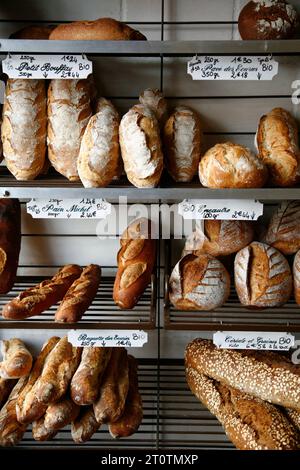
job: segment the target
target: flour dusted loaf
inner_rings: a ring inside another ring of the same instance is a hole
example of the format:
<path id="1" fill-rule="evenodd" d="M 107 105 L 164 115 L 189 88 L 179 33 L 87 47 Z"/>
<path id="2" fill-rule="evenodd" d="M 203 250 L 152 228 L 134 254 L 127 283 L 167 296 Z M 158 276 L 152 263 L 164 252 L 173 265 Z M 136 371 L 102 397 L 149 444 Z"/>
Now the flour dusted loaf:
<path id="1" fill-rule="evenodd" d="M 54 403 L 48 405 L 45 413 L 44 420 L 44 426 L 51 434 L 55 432 L 69 424 L 76 419 L 79 414 L 80 407 L 73 402 L 68 395 L 67 395 L 58 401 Z"/>
<path id="2" fill-rule="evenodd" d="M 100 98 L 97 103 L 96 114 L 91 117 L 86 128 L 81 142 L 77 166 L 80 179 L 85 187 L 104 187 L 108 185 L 114 177 L 118 176 L 120 154 L 119 147 L 119 115 L 116 109 L 110 101 L 104 98 Z"/>
<path id="3" fill-rule="evenodd" d="M 245 40 L 262 40 L 285 39 L 289 39 L 293 37 L 298 26 L 298 15 L 296 9 L 288 2 L 280 0 L 254 0 L 247 3 L 241 11 L 238 20 L 238 26 L 241 37 Z"/>
<path id="4" fill-rule="evenodd" d="M 225 256 L 235 253 L 250 243 L 251 243 L 254 237 L 254 232 L 253 223 L 247 221 L 233 220 L 207 220 L 209 219 L 203 221 L 203 225 L 197 225 L 195 231 L 187 238 L 182 256 L 184 256 L 191 253 L 197 256 L 201 254 L 206 253 L 216 257 Z"/>
<path id="5" fill-rule="evenodd" d="M 12 390 L 5 404 L 2 408 L 0 412 L 0 446 L 8 447 L 16 445 L 22 438 L 25 432 L 27 425 L 19 423 L 17 419 L 16 412 L 16 402 L 20 393 L 21 393 L 26 384 L 27 377 L 21 377 L 18 381 Z"/>
<path id="6" fill-rule="evenodd" d="M 3 109 L 3 119 L 1 132 L 3 147 L 3 154 L 5 158 L 7 167 L 17 180 L 31 180 L 37 177 L 41 172 L 45 164 L 46 146 L 46 124 L 47 120 L 46 103 L 46 89 L 44 80 L 8 79 L 7 81 Z"/>
<path id="7" fill-rule="evenodd" d="M 139 99 L 140 103 L 145 106 L 151 109 L 154 113 L 161 127 L 163 126 L 167 118 L 168 109 L 167 102 L 163 95 L 161 91 L 157 89 L 146 89 L 140 94 Z"/>
<path id="8" fill-rule="evenodd" d="M 164 138 L 164 149 L 166 157 L 166 163 L 167 169 L 172 178 L 177 182 L 190 182 L 197 172 L 198 167 L 201 154 L 201 125 L 199 116 L 197 112 L 186 106 L 177 106 L 168 119 L 165 125 L 163 134 Z"/>
<path id="9" fill-rule="evenodd" d="M 202 310 L 207 311 L 216 309 L 225 303 L 229 295 L 230 289 L 230 276 L 221 262 L 210 255 L 204 254 L 197 255 L 189 254 L 181 258 L 173 270 L 170 277 L 170 292 L 169 297 L 171 302 L 177 309 L 184 310 Z"/>
<path id="10" fill-rule="evenodd" d="M 229 142 L 217 144 L 205 153 L 205 155 L 201 158 L 199 166 L 199 176 L 201 184 L 206 187 L 213 188 L 258 188 L 264 186 L 267 179 L 267 170 L 264 164 L 247 148 L 243 146 Z"/>
<path id="11" fill-rule="evenodd" d="M 50 162 L 57 171 L 71 181 L 79 181 L 77 166 L 77 162 L 82 138 L 86 127 L 92 115 L 91 103 L 93 96 L 92 83 L 92 79 L 68 80 L 52 79 L 48 91 L 48 154 Z"/>
<path id="12" fill-rule="evenodd" d="M 140 104 L 134 106 L 125 114 L 121 120 L 119 132 L 120 134 L 120 141 L 121 153 L 124 164 L 124 168 L 128 179 L 133 185 L 139 188 L 152 188 L 157 186 L 160 180 L 163 168 L 163 156 L 161 146 L 160 132 L 158 122 L 152 110 L 144 105 Z"/>
<path id="13" fill-rule="evenodd" d="M 102 425 L 96 419 L 92 405 L 87 407 L 81 407 L 79 415 L 71 424 L 71 433 L 73 441 L 77 444 L 87 442 L 100 427 Z"/>
<path id="14" fill-rule="evenodd" d="M 10 199 L 4 198 L 0 200 L 0 294 L 6 294 L 11 290 L 15 282 L 19 259 L 19 255 L 21 242 L 21 209 L 19 199 Z"/>
<path id="15" fill-rule="evenodd" d="M 274 247 L 287 255 L 296 253 L 300 248 L 300 202 L 296 201 L 284 201 L 277 208 L 272 216 L 268 226 L 265 238 L 266 243 Z"/>
<path id="16" fill-rule="evenodd" d="M 294 293 L 295 299 L 297 304 L 300 305 L 300 249 L 296 254 L 294 258 L 293 267 L 293 273 L 294 289 Z"/>
<path id="17" fill-rule="evenodd" d="M 300 411 L 300 369 L 299 365 L 295 365 L 285 356 L 269 351 L 240 350 L 226 349 L 219 349 L 209 340 L 197 338 L 187 345 L 185 353 L 185 359 L 186 367 L 191 367 L 199 373 L 204 374 L 231 387 L 277 405 Z"/>
<path id="18" fill-rule="evenodd" d="M 186 367 L 186 378 L 189 386 L 192 392 L 218 419 L 222 425 L 228 437 L 239 450 L 297 450 L 300 443 L 299 434 L 283 412 L 282 412 L 275 406 L 249 394 L 238 391 L 199 372 L 195 369 L 191 367 Z"/>
<path id="19" fill-rule="evenodd" d="M 3 356 L 3 360 L 0 364 L 0 377 L 4 379 L 16 379 L 20 378 L 24 376 L 28 376 L 31 370 L 33 360 L 30 352 L 25 345 L 19 338 L 13 338 L 9 340 L 3 340 L 1 346 L 1 351 Z"/>
<path id="20" fill-rule="evenodd" d="M 270 112 L 260 118 L 256 136 L 256 141 L 260 159 L 267 165 L 273 184 L 282 187 L 295 185 L 300 179 L 300 152 L 298 144 L 298 130 L 296 122 L 293 116 L 287 111 L 282 108 L 275 108 Z"/>
<path id="21" fill-rule="evenodd" d="M 127 25 L 111 18 L 102 18 L 92 21 L 79 21 L 58 25 L 51 33 L 49 37 L 50 40 L 146 40 L 146 37 L 138 31 L 133 29 Z"/>

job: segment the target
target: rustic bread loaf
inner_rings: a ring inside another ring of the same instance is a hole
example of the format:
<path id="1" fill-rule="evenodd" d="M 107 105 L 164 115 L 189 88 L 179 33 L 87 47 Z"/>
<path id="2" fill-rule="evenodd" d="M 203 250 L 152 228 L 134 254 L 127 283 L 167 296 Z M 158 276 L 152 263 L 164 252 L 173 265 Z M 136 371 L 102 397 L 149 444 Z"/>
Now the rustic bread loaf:
<path id="1" fill-rule="evenodd" d="M 31 180 L 37 177 L 41 172 L 45 164 L 46 146 L 46 124 L 47 120 L 46 103 L 46 89 L 44 80 L 7 79 L 3 110 L 3 119 L 1 132 L 3 147 L 3 154 L 6 160 L 7 167 L 17 180 Z"/>
<path id="2" fill-rule="evenodd" d="M 168 109 L 166 100 L 163 95 L 161 91 L 157 89 L 146 89 L 139 95 L 139 100 L 142 105 L 151 109 L 155 115 L 161 127 L 163 126 L 167 118 Z"/>
<path id="3" fill-rule="evenodd" d="M 213 341 L 197 338 L 187 345 L 185 353 L 185 359 L 186 367 L 190 367 L 194 369 L 199 373 L 204 374 L 231 387 L 235 388 L 245 393 L 248 393 L 261 399 L 282 406 L 300 411 L 300 367 L 294 364 L 286 357 L 277 353 L 266 351 L 219 349 L 213 345 Z"/>
<path id="4" fill-rule="evenodd" d="M 114 300 L 119 307 L 125 309 L 132 309 L 137 303 L 139 299 L 151 281 L 151 275 L 154 268 L 156 257 L 156 241 L 151 238 L 151 221 L 144 218 L 140 218 L 131 223 L 122 235 L 120 242 L 121 246 L 117 256 L 118 268 L 115 280 L 113 294 Z"/>
<path id="5" fill-rule="evenodd" d="M 25 345 L 22 341 L 16 338 L 13 338 L 9 340 L 2 340 L 1 351 L 3 356 L 3 360 L 0 364 L 0 377 L 4 379 L 16 379 L 20 378 L 24 376 L 28 376 L 31 370 L 33 360 L 31 354 Z"/>
<path id="6" fill-rule="evenodd" d="M 49 39 L 50 34 L 56 26 L 57 25 L 42 25 L 36 24 L 34 25 L 26 26 L 17 31 L 13 33 L 8 37 L 11 39 L 34 39 L 45 40 Z"/>
<path id="7" fill-rule="evenodd" d="M 67 395 L 58 401 L 49 405 L 46 410 L 44 418 L 44 426 L 51 434 L 66 426 L 76 419 L 79 414 L 80 407 L 73 402 Z"/>
<path id="8" fill-rule="evenodd" d="M 300 152 L 298 144 L 298 130 L 296 122 L 293 116 L 287 111 L 281 108 L 275 108 L 260 119 L 256 136 L 256 142 L 259 153 L 258 157 L 267 165 L 273 184 L 279 186 L 292 186 L 300 181 Z"/>
<path id="9" fill-rule="evenodd" d="M 179 260 L 171 274 L 169 283 L 170 285 L 170 292 L 169 297 L 171 302 L 177 309 L 184 310 L 203 310 L 207 311 L 216 309 L 225 303 L 230 293 L 230 276 L 221 262 L 210 255 L 204 254 L 197 255 L 189 254 Z"/>
<path id="10" fill-rule="evenodd" d="M 152 188 L 157 186 L 160 180 L 163 168 L 163 156 L 161 146 L 160 132 L 158 122 L 152 110 L 147 107 L 140 104 L 134 106 L 125 114 L 121 120 L 119 129 L 121 153 L 124 164 L 124 168 L 128 179 L 133 185 L 139 188 Z"/>
<path id="11" fill-rule="evenodd" d="M 78 444 L 83 443 L 89 440 L 98 429 L 100 428 L 101 424 L 97 421 L 94 413 L 93 406 L 87 407 L 81 407 L 79 416 L 71 424 L 71 433 L 73 441 Z"/>
<path id="12" fill-rule="evenodd" d="M 21 393 L 26 384 L 27 377 L 21 377 L 18 381 L 12 390 L 5 404 L 2 408 L 0 412 L 0 445 L 5 447 L 12 446 L 16 445 L 22 438 L 25 432 L 27 425 L 19 423 L 17 419 L 16 412 L 16 402 L 20 393 Z"/>
<path id="13" fill-rule="evenodd" d="M 267 307 L 274 307 L 282 305 L 289 300 L 292 290 L 292 277 L 290 268 L 288 263 L 284 256 L 276 249 L 260 242 L 253 242 L 238 252 L 235 258 L 234 268 L 235 286 L 239 299 L 242 304 L 247 306 L 264 308 Z"/>
<path id="14" fill-rule="evenodd" d="M 71 80 L 52 79 L 48 91 L 48 156 L 51 163 L 56 170 L 71 181 L 79 181 L 77 166 L 77 162 L 82 138 L 86 127 L 92 115 L 91 101 L 93 101 L 91 79 Z"/>
<path id="15" fill-rule="evenodd" d="M 294 289 L 294 293 L 295 299 L 297 304 L 300 305 L 300 249 L 296 254 L 294 259 L 293 266 L 293 273 Z"/>
<path id="16" fill-rule="evenodd" d="M 298 15 L 296 9 L 289 3 L 283 0 L 254 0 L 247 3 L 241 11 L 238 20 L 238 26 L 241 37 L 245 40 L 262 40 L 285 39 L 289 39 L 294 36 L 298 25 Z"/>
<path id="17" fill-rule="evenodd" d="M 250 243 L 251 243 L 254 237 L 254 230 L 252 222 L 237 220 L 207 220 L 203 220 L 202 226 L 198 225 L 196 226 L 196 230 L 187 238 L 182 256 L 184 256 L 191 253 L 197 256 L 201 254 L 206 253 L 216 257 L 225 256 L 235 253 Z"/>
<path id="18" fill-rule="evenodd" d="M 267 179 L 267 170 L 263 162 L 259 159 L 247 148 L 230 142 L 217 144 L 206 152 L 200 161 L 199 168 L 199 176 L 201 184 L 206 187 L 213 188 L 258 188 L 264 186 Z"/>
<path id="19" fill-rule="evenodd" d="M 192 392 L 218 419 L 222 425 L 228 437 L 239 450 L 298 450 L 300 442 L 299 436 L 296 430 L 284 414 L 275 406 L 251 395 L 236 390 L 206 376 L 191 367 L 186 367 L 186 376 L 188 384 Z"/>
<path id="20" fill-rule="evenodd" d="M 58 432 L 59 431 L 50 431 L 45 427 L 44 423 L 45 419 L 45 415 L 42 416 L 42 417 L 32 423 L 32 435 L 34 440 L 39 441 L 47 441 L 53 439 Z"/>
<path id="21" fill-rule="evenodd" d="M 0 378 L 0 410 L 2 406 L 3 406 L 7 399 L 14 386 L 16 385 L 17 381 L 17 380 L 10 379 L 6 379 Z"/>
<path id="22" fill-rule="evenodd" d="M 277 208 L 271 218 L 266 234 L 264 238 L 266 243 L 281 251 L 282 253 L 287 255 L 296 253 L 300 248 L 300 202 L 296 201 L 284 201 Z"/>
<path id="23" fill-rule="evenodd" d="M 164 127 L 163 137 L 164 139 L 164 148 L 166 159 L 166 166 L 169 173 L 175 182 L 190 182 L 196 174 L 200 160 L 202 139 L 200 118 L 197 112 L 186 106 L 177 106 L 168 119 Z"/>
<path id="24" fill-rule="evenodd" d="M 20 204 L 18 199 L 11 199 L 1 198 L 0 201 L 0 294 L 6 294 L 11 290 L 15 282 L 19 259 L 19 255 L 21 242 L 21 211 Z"/>
<path id="25" fill-rule="evenodd" d="M 92 21 L 79 21 L 58 25 L 52 32 L 49 37 L 50 40 L 146 40 L 146 37 L 138 31 L 133 29 L 127 25 L 111 18 L 102 18 Z"/>

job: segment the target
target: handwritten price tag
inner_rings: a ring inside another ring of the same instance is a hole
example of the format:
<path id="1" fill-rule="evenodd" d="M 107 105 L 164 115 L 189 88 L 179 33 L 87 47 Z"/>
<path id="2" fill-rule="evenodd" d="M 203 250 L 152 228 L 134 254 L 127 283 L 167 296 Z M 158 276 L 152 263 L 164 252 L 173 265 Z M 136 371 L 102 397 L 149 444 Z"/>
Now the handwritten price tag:
<path id="1" fill-rule="evenodd" d="M 218 348 L 225 349 L 245 349 L 264 350 L 287 351 L 295 345 L 295 338 L 291 333 L 281 332 L 225 332 L 219 331 L 213 334 L 213 342 Z"/>
<path id="2" fill-rule="evenodd" d="M 84 198 L 80 199 L 31 199 L 26 205 L 28 214 L 30 214 L 33 218 L 44 219 L 105 219 L 111 212 L 111 204 L 102 199 L 90 198 Z"/>
<path id="3" fill-rule="evenodd" d="M 192 199 L 190 200 L 185 200 L 178 204 L 178 213 L 185 219 L 197 219 L 230 220 L 257 220 L 263 213 L 263 204 L 256 200 L 238 200 L 234 199 L 222 200 L 196 200 Z"/>
<path id="4" fill-rule="evenodd" d="M 93 72 L 93 65 L 91 61 L 87 59 L 86 55 L 41 55 L 36 54 L 32 55 L 17 55 L 8 53 L 6 59 L 2 61 L 3 72 L 7 74 L 11 78 L 40 79 L 50 79 L 54 78 L 61 79 L 76 79 L 85 78 Z"/>
<path id="5" fill-rule="evenodd" d="M 259 56 L 255 57 L 249 56 L 195 56 L 187 63 L 187 73 L 192 76 L 192 80 L 272 80 L 274 76 L 278 74 L 278 63 L 270 56 Z"/>
<path id="6" fill-rule="evenodd" d="M 142 347 L 148 340 L 148 335 L 146 332 L 139 330 L 91 330 L 87 331 L 81 330 L 72 330 L 68 332 L 68 340 L 73 346 L 82 347 Z"/>

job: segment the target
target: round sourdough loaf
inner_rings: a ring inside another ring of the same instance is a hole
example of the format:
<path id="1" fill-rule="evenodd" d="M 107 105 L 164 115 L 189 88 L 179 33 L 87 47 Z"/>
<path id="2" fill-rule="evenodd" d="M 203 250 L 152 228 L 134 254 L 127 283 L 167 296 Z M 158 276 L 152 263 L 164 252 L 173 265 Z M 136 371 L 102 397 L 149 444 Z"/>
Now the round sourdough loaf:
<path id="1" fill-rule="evenodd" d="M 199 176 L 201 184 L 206 187 L 213 188 L 258 188 L 264 186 L 267 179 L 267 170 L 264 164 L 247 148 L 230 142 L 217 144 L 206 152 L 200 161 L 199 168 Z"/>
<path id="2" fill-rule="evenodd" d="M 245 306 L 262 308 L 279 306 L 284 304 L 289 300 L 292 289 L 292 277 L 290 268 L 288 263 L 284 256 L 276 249 L 266 244 L 258 242 L 253 242 L 238 252 L 235 258 L 234 268 L 235 284 L 236 289 L 240 302 Z"/>
<path id="3" fill-rule="evenodd" d="M 161 127 L 164 124 L 167 117 L 167 102 L 160 90 L 156 89 L 146 89 L 140 94 L 139 99 L 140 103 L 145 106 L 149 107 L 154 113 Z"/>
<path id="4" fill-rule="evenodd" d="M 287 255 L 296 253 L 300 248 L 300 201 L 283 201 L 271 218 L 265 237 L 265 242 L 279 250 L 284 254 Z"/>
<path id="5" fill-rule="evenodd" d="M 294 293 L 295 299 L 297 304 L 300 305 L 300 249 L 296 254 L 294 258 L 293 267 L 293 271 L 294 289 Z"/>
<path id="6" fill-rule="evenodd" d="M 189 254 L 180 259 L 174 268 L 170 277 L 170 292 L 169 297 L 171 302 L 177 309 L 184 310 L 202 310 L 206 311 L 213 310 L 223 305 L 226 301 L 230 292 L 230 276 L 221 262 L 215 258 L 207 254 L 202 254 L 198 256 Z"/>

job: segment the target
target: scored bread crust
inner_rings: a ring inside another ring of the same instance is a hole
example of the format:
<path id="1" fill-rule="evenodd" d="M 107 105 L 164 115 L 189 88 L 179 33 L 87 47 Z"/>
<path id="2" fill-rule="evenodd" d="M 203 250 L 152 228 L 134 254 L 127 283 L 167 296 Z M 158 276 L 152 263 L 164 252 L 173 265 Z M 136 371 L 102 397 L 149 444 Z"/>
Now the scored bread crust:
<path id="1" fill-rule="evenodd" d="M 284 254 L 293 254 L 300 249 L 300 202 L 296 201 L 284 201 L 277 208 L 270 220 L 265 238 L 266 243 L 273 246 Z"/>
<path id="2" fill-rule="evenodd" d="M 1 351 L 3 356 L 3 360 L 0 364 L 0 377 L 6 379 L 15 379 L 20 378 L 24 376 L 28 376 L 31 370 L 33 360 L 31 354 L 25 345 L 19 338 L 13 338 L 9 340 L 3 340 L 1 346 Z"/>

